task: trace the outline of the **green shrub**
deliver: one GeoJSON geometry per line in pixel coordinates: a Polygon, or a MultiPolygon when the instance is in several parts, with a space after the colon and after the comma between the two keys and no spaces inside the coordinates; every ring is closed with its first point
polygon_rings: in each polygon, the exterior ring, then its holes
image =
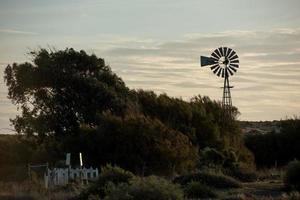
{"type": "Polygon", "coordinates": [[[223,174],[217,174],[210,172],[199,172],[197,173],[196,173],[180,176],[174,179],[174,182],[182,185],[186,185],[191,182],[193,181],[198,182],[200,182],[206,185],[217,188],[237,188],[241,187],[241,183],[233,178],[225,175],[223,174]]]}
{"type": "Polygon", "coordinates": [[[108,185],[106,192],[107,195],[105,196],[104,200],[142,200],[140,199],[147,200],[183,200],[184,196],[183,192],[178,185],[172,183],[162,178],[155,176],[148,176],[150,177],[141,178],[137,177],[132,180],[129,184],[121,184],[117,185],[113,184],[108,185]]]}
{"type": "Polygon", "coordinates": [[[121,183],[127,182],[134,177],[134,174],[121,168],[117,166],[113,166],[109,164],[104,167],[101,168],[101,172],[99,177],[98,182],[104,182],[102,183],[112,182],[116,184],[121,183]]]}
{"type": "Polygon", "coordinates": [[[96,196],[100,197],[104,197],[105,191],[107,184],[112,183],[116,185],[123,183],[129,183],[130,181],[134,176],[134,174],[119,167],[108,164],[104,167],[101,168],[101,172],[98,179],[95,183],[93,183],[87,188],[80,193],[78,197],[74,198],[77,200],[86,200],[91,198],[92,197],[96,196]]]}
{"type": "Polygon", "coordinates": [[[205,147],[200,153],[200,164],[204,166],[222,166],[224,163],[225,158],[223,154],[219,151],[213,148],[205,147]]]}
{"type": "Polygon", "coordinates": [[[209,187],[205,185],[200,182],[195,182],[191,181],[193,182],[188,183],[186,187],[184,189],[185,196],[189,198],[216,198],[217,196],[217,194],[209,187]]]}
{"type": "Polygon", "coordinates": [[[287,187],[291,189],[295,189],[299,191],[300,191],[300,161],[296,160],[291,162],[288,165],[286,173],[284,177],[284,182],[287,187]]]}

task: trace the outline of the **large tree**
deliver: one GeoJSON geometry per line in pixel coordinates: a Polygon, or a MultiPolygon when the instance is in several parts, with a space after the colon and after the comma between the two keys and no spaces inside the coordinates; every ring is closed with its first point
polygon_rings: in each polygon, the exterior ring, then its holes
{"type": "Polygon", "coordinates": [[[21,110],[21,115],[18,115],[12,122],[17,132],[29,135],[38,134],[39,136],[52,135],[77,134],[81,123],[93,126],[97,123],[97,117],[100,112],[108,110],[113,113],[120,114],[124,113],[127,104],[128,89],[120,78],[112,72],[109,66],[105,65],[104,60],[93,55],[88,55],[83,51],[78,52],[71,48],[61,51],[48,52],[45,48],[35,52],[31,52],[34,58],[32,63],[27,63],[8,65],[5,70],[5,80],[9,90],[8,96],[21,110]]]}

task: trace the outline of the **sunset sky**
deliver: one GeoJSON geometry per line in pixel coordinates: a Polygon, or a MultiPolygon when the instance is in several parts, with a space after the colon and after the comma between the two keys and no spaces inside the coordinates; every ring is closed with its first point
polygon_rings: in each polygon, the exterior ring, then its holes
{"type": "Polygon", "coordinates": [[[17,113],[16,107],[7,98],[7,89],[2,77],[5,66],[14,62],[25,62],[31,59],[27,53],[38,48],[49,48],[64,49],[71,46],[77,50],[83,49],[105,59],[106,63],[120,76],[131,89],[138,88],[155,91],[188,100],[192,97],[199,94],[208,96],[216,100],[221,100],[222,94],[222,79],[214,75],[209,68],[201,68],[199,62],[199,55],[209,56],[214,49],[221,46],[227,46],[234,49],[240,58],[240,70],[229,80],[234,87],[232,91],[233,103],[241,113],[239,120],[275,120],[300,114],[300,0],[216,0],[212,1],[194,0],[175,1],[167,0],[56,0],[49,1],[39,0],[0,0],[0,133],[9,133],[9,118],[13,118],[17,113]]]}

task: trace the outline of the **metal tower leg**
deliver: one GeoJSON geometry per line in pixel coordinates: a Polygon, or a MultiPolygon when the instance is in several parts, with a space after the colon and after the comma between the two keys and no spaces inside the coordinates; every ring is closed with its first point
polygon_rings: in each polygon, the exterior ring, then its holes
{"type": "Polygon", "coordinates": [[[232,118],[232,102],[231,97],[230,88],[233,88],[229,85],[229,81],[228,76],[225,76],[224,83],[223,91],[222,106],[224,110],[224,120],[231,120],[232,118]]]}

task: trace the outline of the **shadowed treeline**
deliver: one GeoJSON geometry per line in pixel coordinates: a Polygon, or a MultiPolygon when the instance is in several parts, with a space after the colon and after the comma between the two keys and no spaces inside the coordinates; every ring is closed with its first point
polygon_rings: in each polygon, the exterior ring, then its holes
{"type": "Polygon", "coordinates": [[[248,148],[252,151],[255,157],[255,162],[258,167],[262,167],[283,166],[292,160],[296,159],[300,160],[300,150],[299,146],[300,142],[300,120],[297,118],[291,119],[283,120],[279,121],[280,133],[276,133],[275,131],[265,134],[251,134],[245,137],[245,143],[248,148]]]}
{"type": "MultiPolygon", "coordinates": [[[[42,49],[31,53],[33,57],[33,63],[25,63],[8,65],[5,71],[5,80],[8,87],[8,94],[13,103],[17,105],[22,112],[12,122],[17,132],[25,136],[25,141],[30,141],[32,145],[30,146],[37,155],[31,156],[28,162],[44,162],[48,161],[53,165],[68,152],[76,154],[81,151],[84,155],[84,161],[86,165],[100,166],[106,163],[113,163],[137,173],[146,174],[169,174],[178,173],[195,168],[200,164],[201,156],[209,148],[216,152],[219,157],[218,165],[223,165],[227,167],[234,166],[239,162],[251,165],[253,160],[250,152],[244,147],[237,121],[227,121],[222,118],[222,108],[219,102],[213,101],[206,97],[197,96],[188,102],[178,98],[172,98],[165,94],[157,95],[153,91],[132,90],[127,87],[120,77],[113,73],[109,66],[105,65],[104,60],[93,55],[88,55],[83,51],[78,52],[72,49],[68,49],[61,51],[49,51],[42,49]]],[[[239,113],[233,107],[234,117],[239,113]]]]}

